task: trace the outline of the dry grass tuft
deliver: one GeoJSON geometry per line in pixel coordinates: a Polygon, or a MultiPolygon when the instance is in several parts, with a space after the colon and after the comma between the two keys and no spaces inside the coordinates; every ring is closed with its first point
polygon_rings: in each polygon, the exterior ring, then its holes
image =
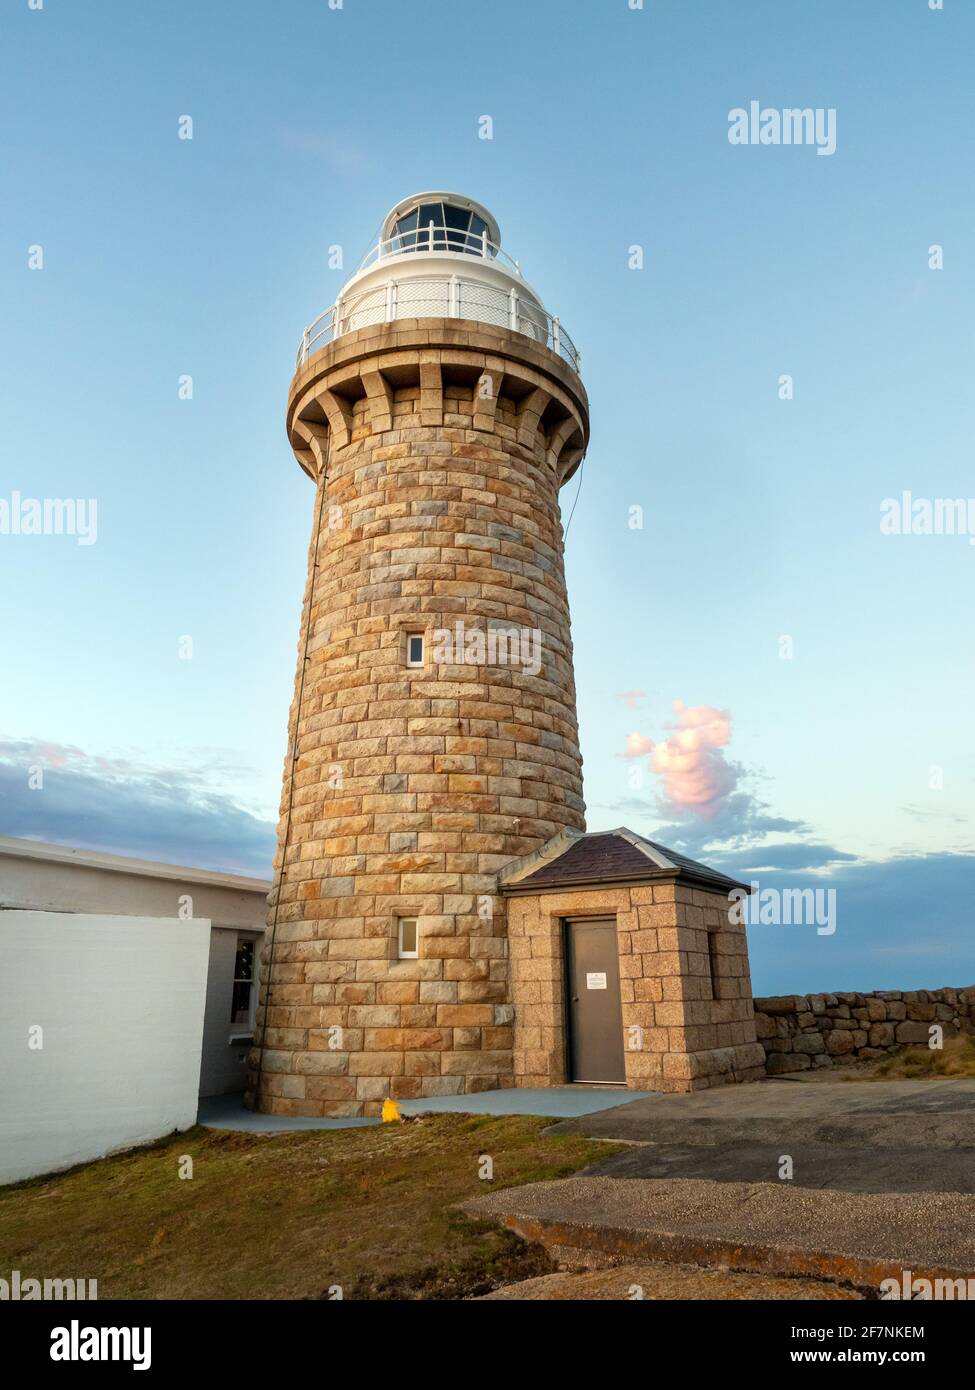
{"type": "Polygon", "coordinates": [[[975,1036],[963,1035],[945,1041],[941,1049],[932,1049],[925,1046],[909,1047],[879,1062],[869,1073],[860,1077],[850,1076],[850,1080],[936,1079],[975,1077],[975,1036]]]}

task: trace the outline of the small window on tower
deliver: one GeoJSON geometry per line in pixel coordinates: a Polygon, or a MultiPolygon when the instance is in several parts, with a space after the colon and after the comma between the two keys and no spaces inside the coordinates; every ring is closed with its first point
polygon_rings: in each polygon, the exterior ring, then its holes
{"type": "Polygon", "coordinates": [[[417,919],[401,918],[398,924],[398,958],[403,959],[414,959],[418,957],[418,938],[417,919]]]}
{"type": "Polygon", "coordinates": [[[412,633],[407,635],[407,667],[416,669],[424,667],[424,635],[420,633],[412,633]]]}

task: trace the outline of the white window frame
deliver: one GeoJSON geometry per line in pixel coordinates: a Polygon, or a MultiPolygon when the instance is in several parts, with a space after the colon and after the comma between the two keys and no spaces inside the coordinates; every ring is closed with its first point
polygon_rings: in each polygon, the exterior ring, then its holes
{"type": "Polygon", "coordinates": [[[418,918],[410,917],[398,918],[397,929],[397,959],[419,959],[419,927],[418,918]],[[403,925],[409,922],[413,923],[415,944],[415,949],[411,951],[404,950],[403,943],[403,925]]]}
{"type": "Polygon", "coordinates": [[[406,637],[406,665],[408,669],[423,669],[425,665],[426,648],[425,633],[421,632],[407,632],[406,637]],[[421,646],[421,654],[419,661],[411,659],[411,646],[415,639],[419,639],[421,646]]]}
{"type": "Polygon", "coordinates": [[[235,971],[233,978],[231,1003],[233,1004],[233,989],[239,983],[250,983],[250,991],[247,1022],[243,1023],[231,1021],[229,1041],[233,1043],[254,1037],[256,1026],[256,1014],[259,992],[259,957],[260,937],[250,932],[238,932],[235,937],[234,950],[234,967],[236,967],[237,953],[241,942],[250,942],[253,947],[253,967],[251,981],[245,981],[242,977],[238,978],[235,971]]]}

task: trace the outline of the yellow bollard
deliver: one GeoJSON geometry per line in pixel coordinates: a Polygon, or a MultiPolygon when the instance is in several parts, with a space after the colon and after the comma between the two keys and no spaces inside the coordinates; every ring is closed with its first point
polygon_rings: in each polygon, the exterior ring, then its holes
{"type": "Polygon", "coordinates": [[[383,1122],[397,1121],[402,1119],[398,1106],[394,1100],[386,1099],[383,1103],[381,1118],[383,1122]]]}

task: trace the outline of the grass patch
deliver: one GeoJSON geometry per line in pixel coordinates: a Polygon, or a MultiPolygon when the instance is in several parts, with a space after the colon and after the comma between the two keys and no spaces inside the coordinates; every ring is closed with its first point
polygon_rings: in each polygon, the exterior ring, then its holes
{"type": "Polygon", "coordinates": [[[330,1286],[341,1284],[345,1298],[459,1298],[549,1271],[548,1256],[492,1223],[469,1220],[450,1208],[486,1190],[566,1176],[619,1148],[573,1135],[542,1136],[551,1119],[523,1117],[449,1115],[426,1116],[369,1128],[263,1135],[196,1128],[150,1146],[77,1167],[69,1172],[0,1189],[0,1271],[20,1270],[23,1277],[97,1278],[99,1298],[327,1298],[330,1286]],[[493,1158],[495,1180],[488,1184],[478,1177],[480,1155],[493,1158]],[[193,1159],[193,1178],[181,1180],[178,1170],[184,1155],[193,1159]]]}
{"type": "Polygon", "coordinates": [[[941,1049],[931,1049],[925,1046],[909,1047],[880,1061],[868,1074],[845,1078],[852,1081],[859,1080],[869,1081],[899,1079],[938,1079],[975,1077],[975,1036],[964,1035],[947,1040],[941,1049]]]}

